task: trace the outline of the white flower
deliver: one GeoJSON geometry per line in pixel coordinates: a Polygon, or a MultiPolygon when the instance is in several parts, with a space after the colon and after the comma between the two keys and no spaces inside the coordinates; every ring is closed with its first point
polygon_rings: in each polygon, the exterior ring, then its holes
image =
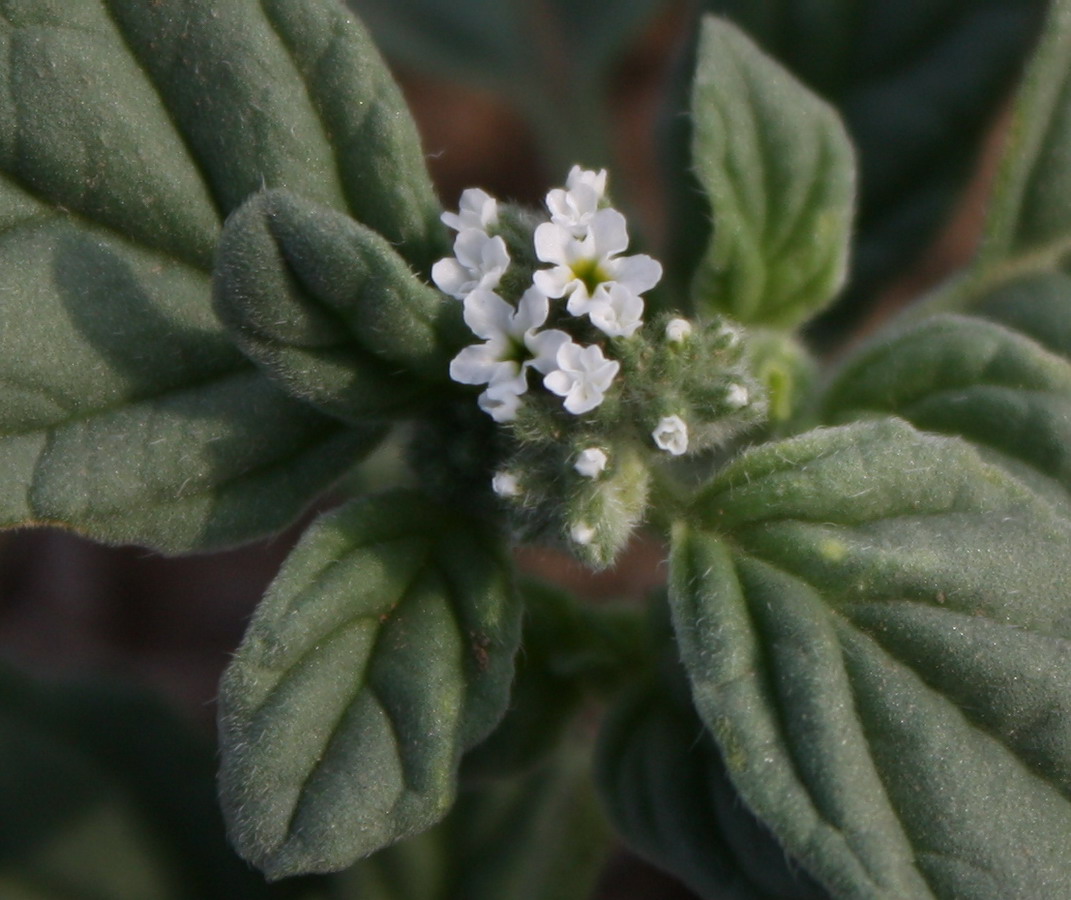
{"type": "Polygon", "coordinates": [[[572,526],[570,530],[570,537],[576,543],[582,546],[586,546],[592,543],[595,536],[595,529],[586,523],[581,522],[572,526]]]}
{"type": "Polygon", "coordinates": [[[580,238],[585,235],[605,193],[607,174],[605,169],[597,171],[584,170],[577,166],[573,166],[569,173],[566,184],[566,189],[555,189],[550,191],[546,198],[546,204],[551,216],[552,222],[568,230],[573,237],[580,238]]]}
{"type": "Polygon", "coordinates": [[[499,422],[513,420],[520,405],[520,396],[527,391],[526,369],[531,366],[544,375],[557,367],[557,354],[560,347],[570,340],[565,333],[557,330],[536,331],[546,320],[549,313],[549,300],[533,287],[522,296],[517,309],[491,290],[476,289],[464,299],[464,320],[476,336],[484,339],[484,343],[467,346],[450,362],[450,376],[454,381],[465,384],[489,384],[488,388],[478,399],[480,407],[499,422]]]}
{"type": "Polygon", "coordinates": [[[541,261],[555,264],[554,268],[536,271],[532,281],[551,298],[568,297],[567,308],[572,315],[579,316],[588,313],[593,301],[609,301],[609,285],[615,282],[637,296],[653,287],[661,279],[662,267],[657,261],[646,255],[616,256],[627,248],[628,240],[625,217],[615,209],[605,207],[592,214],[587,233],[581,238],[575,237],[567,227],[551,222],[543,223],[536,228],[534,235],[536,254],[541,261]]]}
{"type": "Polygon", "coordinates": [[[527,389],[527,384],[523,376],[518,379],[504,381],[490,384],[488,388],[479,395],[477,402],[480,409],[490,415],[495,422],[502,423],[509,422],[515,419],[521,404],[521,396],[527,389]]]}
{"type": "Polygon", "coordinates": [[[608,463],[608,456],[601,448],[593,447],[584,450],[579,454],[574,465],[575,471],[586,478],[595,478],[604,471],[608,463]]]}
{"type": "Polygon", "coordinates": [[[742,385],[735,383],[730,385],[726,392],[726,403],[733,409],[741,409],[748,405],[750,397],[748,389],[742,385]]]}
{"type": "Polygon", "coordinates": [[[497,200],[480,188],[470,188],[463,191],[460,198],[458,213],[444,212],[441,216],[441,221],[450,228],[459,231],[474,229],[485,232],[492,226],[498,224],[497,200]]]}
{"type": "Polygon", "coordinates": [[[606,360],[598,344],[585,347],[569,341],[562,344],[556,354],[557,369],[546,375],[544,383],[548,390],[565,398],[563,404],[566,410],[575,415],[586,413],[602,403],[605,391],[609,388],[621,365],[617,360],[606,360]]]}
{"type": "Polygon", "coordinates": [[[517,497],[520,493],[520,487],[516,477],[511,472],[501,471],[494,474],[492,481],[492,488],[495,494],[504,498],[517,497]]]}
{"type": "Polygon", "coordinates": [[[643,323],[644,302],[640,297],[619,283],[611,282],[608,287],[605,300],[594,300],[589,304],[588,313],[590,321],[604,333],[612,337],[630,337],[643,323]]]}
{"type": "Polygon", "coordinates": [[[677,456],[684,454],[688,446],[688,431],[686,423],[677,415],[662,417],[652,434],[652,438],[659,448],[677,456]]]}
{"type": "Polygon", "coordinates": [[[445,293],[458,299],[463,299],[474,290],[481,289],[491,290],[496,287],[509,264],[510,259],[505,242],[500,236],[491,237],[477,229],[467,229],[460,232],[454,243],[455,257],[442,259],[435,263],[431,273],[433,281],[445,293]]]}
{"type": "Polygon", "coordinates": [[[667,322],[665,330],[665,336],[668,341],[676,343],[680,343],[686,340],[693,332],[693,328],[691,324],[688,320],[681,318],[673,318],[667,322]]]}

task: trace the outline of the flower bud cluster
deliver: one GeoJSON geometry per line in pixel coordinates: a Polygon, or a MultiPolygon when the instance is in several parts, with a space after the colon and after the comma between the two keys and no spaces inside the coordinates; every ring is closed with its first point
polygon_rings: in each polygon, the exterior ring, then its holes
{"type": "Polygon", "coordinates": [[[764,417],[765,403],[759,384],[748,374],[741,331],[723,319],[701,324],[665,314],[645,323],[645,294],[661,280],[662,266],[646,254],[625,255],[629,242],[625,217],[607,203],[606,172],[572,168],[564,188],[552,189],[545,200],[548,217],[535,218],[498,202],[481,189],[465,190],[457,213],[444,213],[443,222],[457,231],[453,256],[436,262],[431,277],[441,291],[463,303],[463,319],[477,341],[463,348],[449,364],[453,381],[482,388],[475,402],[504,429],[490,487],[511,513],[514,525],[528,536],[554,534],[566,541],[580,558],[597,567],[609,564],[645,513],[652,467],[723,443],[741,428],[764,417]]]}

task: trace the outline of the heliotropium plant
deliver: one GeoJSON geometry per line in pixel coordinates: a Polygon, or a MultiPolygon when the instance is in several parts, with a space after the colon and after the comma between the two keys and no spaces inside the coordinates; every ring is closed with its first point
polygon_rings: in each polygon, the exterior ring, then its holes
{"type": "Polygon", "coordinates": [[[615,204],[613,173],[576,164],[533,210],[474,188],[440,206],[408,111],[359,22],[336,0],[9,0],[1,3],[0,240],[0,525],[52,525],[173,553],[210,550],[277,533],[333,487],[264,597],[224,677],[219,697],[221,806],[236,850],[270,878],[348,870],[339,882],[359,897],[388,898],[585,898],[609,846],[611,830],[705,897],[970,898],[1071,897],[1071,277],[1071,0],[1058,0],[1017,103],[982,250],[966,271],[823,376],[796,333],[838,297],[850,267],[856,194],[854,150],[837,112],[722,18],[701,21],[690,102],[690,167],[711,216],[704,252],[660,261],[636,245],[642,232],[615,204]],[[666,547],[669,583],[646,604],[594,604],[516,570],[512,545],[553,544],[595,570],[615,565],[641,532],[666,547]],[[346,477],[377,447],[401,448],[395,483],[346,477]]]}

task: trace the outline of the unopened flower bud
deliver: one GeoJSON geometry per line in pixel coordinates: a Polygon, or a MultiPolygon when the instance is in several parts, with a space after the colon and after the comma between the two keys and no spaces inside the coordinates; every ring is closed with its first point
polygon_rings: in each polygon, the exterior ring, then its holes
{"type": "Polygon", "coordinates": [[[608,461],[607,454],[599,448],[593,447],[584,450],[579,454],[574,465],[575,471],[586,478],[595,478],[606,469],[608,461]]]}
{"type": "Polygon", "coordinates": [[[688,449],[688,430],[687,425],[679,415],[670,415],[662,418],[652,433],[652,438],[657,446],[675,456],[683,455],[688,449]]]}
{"type": "Polygon", "coordinates": [[[741,409],[749,404],[750,398],[749,390],[744,386],[740,384],[734,383],[729,386],[726,393],[726,403],[733,409],[741,409]]]}
{"type": "Polygon", "coordinates": [[[668,341],[675,343],[682,343],[692,334],[693,328],[691,324],[688,320],[681,318],[673,318],[666,323],[665,332],[665,336],[668,341]]]}
{"type": "Polygon", "coordinates": [[[517,497],[520,493],[520,486],[515,476],[509,472],[496,472],[492,479],[492,488],[495,494],[503,498],[517,497]]]}
{"type": "Polygon", "coordinates": [[[591,544],[595,537],[595,529],[586,523],[582,522],[573,525],[570,530],[570,538],[577,544],[581,546],[587,546],[591,544]]]}

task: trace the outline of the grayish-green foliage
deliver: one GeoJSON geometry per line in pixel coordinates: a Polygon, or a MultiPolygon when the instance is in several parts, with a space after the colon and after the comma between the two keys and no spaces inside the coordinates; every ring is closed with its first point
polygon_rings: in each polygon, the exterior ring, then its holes
{"type": "MultiPolygon", "coordinates": [[[[278,531],[379,441],[388,420],[416,419],[414,461],[435,456],[449,496],[471,499],[472,509],[443,508],[419,487],[356,497],[315,520],[271,586],[221,686],[222,799],[235,846],[271,877],[344,868],[400,839],[431,831],[354,868],[349,884],[372,899],[581,898],[607,848],[571,725],[587,697],[620,691],[599,747],[599,780],[608,811],[628,840],[706,895],[968,900],[1063,897],[1071,893],[1071,413],[1070,124],[1071,0],[1059,0],[1019,103],[983,249],[964,277],[852,356],[810,405],[826,426],[739,452],[722,440],[713,473],[699,461],[682,480],[635,453],[651,523],[672,535],[670,609],[684,672],[665,659],[665,628],[652,651],[632,613],[578,608],[565,594],[533,584],[518,592],[487,483],[507,452],[470,396],[448,382],[460,308],[423,281],[447,242],[414,127],[363,28],[334,0],[0,0],[0,261],[0,526],[46,523],[176,551],[214,547],[278,531]],[[526,604],[526,652],[506,715],[526,604]]],[[[834,110],[724,19],[703,20],[692,100],[692,162],[714,230],[694,229],[707,246],[666,281],[693,287],[678,303],[782,332],[804,324],[834,298],[848,269],[856,171],[846,132],[834,110]]],[[[963,112],[973,129],[1022,29],[1005,4],[805,4],[788,1],[734,10],[845,108],[863,142],[863,175],[894,195],[947,132],[924,124],[963,112]],[[991,50],[976,75],[944,76],[977,34],[991,50]],[[894,73],[851,101],[843,85],[858,68],[894,73]],[[802,23],[796,52],[785,49],[785,23],[802,23]],[[997,42],[994,23],[1015,21],[1014,36],[997,42]],[[922,96],[933,101],[930,119],[908,106],[922,96]],[[918,49],[915,68],[897,62],[905,47],[918,49]],[[898,156],[888,134],[909,138],[898,156]]],[[[89,889],[163,900],[182,896],[171,875],[202,854],[189,840],[167,860],[147,833],[184,832],[147,809],[174,796],[142,779],[136,742],[117,748],[85,726],[81,709],[49,714],[2,684],[6,796],[27,810],[25,834],[9,828],[1,846],[56,831],[50,815],[71,815],[77,829],[19,870],[0,857],[0,880],[48,880],[100,846],[124,856],[125,883],[88,868],[89,889]],[[19,800],[52,788],[66,806],[19,800]]],[[[423,52],[480,53],[527,86],[547,65],[526,4],[467,5],[449,13],[414,1],[387,8],[368,0],[390,34],[413,36],[423,52]],[[402,27],[396,9],[428,14],[402,27]]],[[[658,4],[549,4],[545,22],[566,27],[564,83],[532,92],[532,121],[568,128],[594,108],[615,55],[658,4]]],[[[812,386],[803,354],[772,330],[753,340],[755,378],[767,381],[777,428],[794,429],[812,386]]],[[[932,219],[932,185],[891,201],[866,241],[932,219]]],[[[243,878],[220,862],[199,896],[243,878]]],[[[715,384],[730,370],[681,374],[715,384]]],[[[643,511],[607,505],[629,524],[643,511]]],[[[507,223],[529,240],[523,214],[507,223]]],[[[959,178],[945,159],[934,177],[959,178]]]]}
{"type": "Polygon", "coordinates": [[[706,195],[715,224],[711,242],[692,279],[692,304],[699,312],[728,314],[744,324],[790,328],[813,316],[833,298],[846,273],[854,200],[854,159],[846,134],[837,113],[768,59],[744,34],[727,22],[707,18],[702,27],[691,106],[693,127],[692,157],[695,174],[706,195]]]}
{"type": "Polygon", "coordinates": [[[434,391],[446,380],[451,353],[442,346],[440,321],[452,315],[451,324],[460,321],[460,304],[445,303],[441,294],[418,279],[384,236],[342,214],[303,199],[300,195],[274,191],[257,194],[229,218],[219,248],[214,284],[215,309],[241,348],[288,392],[357,425],[378,414],[404,412],[439,399],[434,391]]]}
{"type": "Polygon", "coordinates": [[[367,422],[354,430],[289,398],[256,373],[220,327],[211,310],[210,273],[222,219],[255,190],[284,186],[377,227],[422,266],[437,253],[442,230],[418,142],[399,96],[363,32],[332,0],[302,4],[185,0],[163,4],[77,0],[60,4],[11,0],[0,7],[4,65],[0,68],[0,212],[5,289],[0,299],[0,524],[66,524],[102,540],[146,543],[172,551],[216,547],[277,531],[373,444],[378,430],[367,422]]]}
{"type": "Polygon", "coordinates": [[[696,499],[694,524],[680,525],[674,539],[671,584],[675,625],[699,712],[717,741],[736,788],[796,858],[838,898],[1061,896],[1071,884],[1067,837],[1071,831],[1069,698],[1071,618],[1071,523],[1016,480],[984,462],[962,441],[919,433],[895,419],[813,432],[745,453],[696,499]]]}
{"type": "Polygon", "coordinates": [[[462,517],[436,509],[420,494],[396,492],[355,501],[322,518],[310,528],[269,589],[224,680],[221,691],[221,739],[226,749],[220,786],[234,841],[241,852],[272,877],[339,869],[397,839],[423,830],[444,816],[454,799],[457,768],[462,751],[485,737],[504,712],[520,628],[520,608],[512,588],[509,569],[483,531],[462,517]]]}
{"type": "Polygon", "coordinates": [[[699,720],[690,700],[687,682],[677,660],[666,657],[654,672],[619,698],[601,732],[597,760],[600,793],[615,826],[632,847],[657,864],[673,872],[701,896],[729,900],[821,900],[828,896],[788,857],[780,844],[746,807],[730,783],[718,749],[699,720]]]}

